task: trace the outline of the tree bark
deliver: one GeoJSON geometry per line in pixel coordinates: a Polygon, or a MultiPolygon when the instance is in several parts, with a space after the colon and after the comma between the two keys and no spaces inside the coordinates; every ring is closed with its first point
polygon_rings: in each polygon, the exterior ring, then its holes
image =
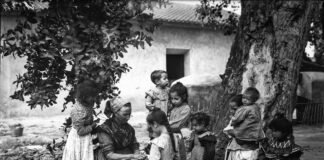
{"type": "Polygon", "coordinates": [[[216,106],[216,121],[213,128],[216,132],[219,132],[218,141],[216,145],[216,154],[215,159],[220,160],[224,156],[227,139],[221,131],[229,123],[229,112],[227,102],[230,97],[236,94],[242,93],[248,87],[254,87],[258,89],[261,95],[258,103],[261,108],[265,127],[276,112],[284,112],[290,120],[291,119],[292,109],[294,105],[299,71],[303,54],[305,49],[310,25],[311,16],[313,12],[318,12],[318,6],[323,2],[317,1],[301,0],[297,1],[275,0],[266,0],[262,1],[252,0],[241,0],[242,12],[239,22],[238,31],[231,49],[229,60],[228,60],[225,73],[221,76],[223,80],[224,93],[223,97],[216,106]]]}

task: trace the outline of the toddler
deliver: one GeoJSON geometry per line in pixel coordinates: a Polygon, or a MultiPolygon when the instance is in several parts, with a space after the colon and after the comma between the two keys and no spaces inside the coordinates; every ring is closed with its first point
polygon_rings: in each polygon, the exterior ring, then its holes
{"type": "Polygon", "coordinates": [[[145,102],[146,108],[150,111],[151,111],[157,108],[161,109],[161,110],[167,114],[168,112],[168,103],[169,95],[168,97],[169,88],[168,86],[169,84],[167,72],[162,70],[156,70],[151,73],[151,80],[155,85],[155,87],[146,92],[146,97],[145,95],[146,100],[146,104],[145,102]]]}
{"type": "Polygon", "coordinates": [[[191,118],[191,124],[193,131],[193,133],[191,137],[191,142],[188,150],[191,151],[191,156],[190,160],[214,160],[215,152],[216,137],[209,132],[207,128],[208,127],[210,122],[210,117],[205,113],[199,112],[194,114],[193,114],[191,118]]]}

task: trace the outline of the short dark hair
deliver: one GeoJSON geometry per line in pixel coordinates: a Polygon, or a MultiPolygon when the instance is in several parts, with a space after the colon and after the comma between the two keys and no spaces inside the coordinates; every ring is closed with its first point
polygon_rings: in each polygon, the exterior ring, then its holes
{"type": "Polygon", "coordinates": [[[253,101],[254,102],[255,102],[260,98],[260,94],[258,90],[256,88],[252,87],[248,87],[244,92],[244,94],[248,94],[252,96],[251,97],[253,101]]]}
{"type": "Polygon", "coordinates": [[[163,70],[154,70],[151,74],[151,81],[155,84],[157,83],[154,81],[159,80],[160,80],[163,73],[166,73],[167,75],[167,72],[163,70]]]}
{"type": "Polygon", "coordinates": [[[188,102],[188,93],[187,89],[181,82],[177,82],[177,83],[173,85],[170,89],[169,94],[174,93],[172,92],[176,92],[178,95],[179,96],[182,98],[183,102],[188,102]]]}
{"type": "Polygon", "coordinates": [[[232,102],[236,103],[238,106],[242,106],[243,105],[242,98],[243,95],[241,94],[237,94],[239,95],[234,95],[234,96],[230,98],[229,103],[232,102]]]}
{"type": "Polygon", "coordinates": [[[94,81],[90,80],[85,80],[83,81],[77,85],[76,90],[76,97],[78,101],[82,103],[84,101],[85,97],[96,97],[99,93],[99,89],[97,85],[94,81]]]}
{"type": "Polygon", "coordinates": [[[193,122],[191,121],[196,120],[198,124],[203,124],[207,127],[209,125],[210,121],[210,116],[203,112],[199,112],[195,113],[191,116],[190,121],[193,122]]]}
{"type": "Polygon", "coordinates": [[[283,136],[288,136],[293,134],[293,131],[292,122],[287,119],[284,115],[285,114],[278,113],[274,116],[276,117],[269,123],[269,128],[272,130],[279,131],[283,133],[285,135],[283,136]]]}

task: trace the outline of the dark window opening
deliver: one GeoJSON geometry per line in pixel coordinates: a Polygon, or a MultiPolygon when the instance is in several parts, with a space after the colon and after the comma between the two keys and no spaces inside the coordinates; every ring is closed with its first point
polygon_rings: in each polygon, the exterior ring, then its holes
{"type": "Polygon", "coordinates": [[[167,54],[167,70],[168,76],[170,83],[170,84],[174,81],[183,77],[184,77],[184,54],[167,54]]]}

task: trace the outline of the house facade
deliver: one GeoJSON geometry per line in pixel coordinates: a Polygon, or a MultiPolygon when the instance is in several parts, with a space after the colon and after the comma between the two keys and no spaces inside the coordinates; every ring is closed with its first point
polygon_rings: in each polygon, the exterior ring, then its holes
{"type": "MultiPolygon", "coordinates": [[[[152,46],[145,45],[145,49],[137,49],[132,47],[128,48],[128,53],[120,60],[133,68],[127,73],[122,75],[121,81],[118,85],[121,91],[121,95],[132,102],[135,110],[145,110],[144,102],[145,91],[154,86],[150,79],[150,75],[153,70],[166,70],[171,81],[177,80],[188,76],[211,75],[218,75],[224,73],[227,61],[234,36],[224,35],[223,30],[217,30],[202,26],[201,22],[195,14],[196,4],[171,3],[165,7],[157,8],[153,9],[154,15],[154,19],[161,21],[162,25],[157,28],[152,36],[153,39],[152,46]]],[[[13,100],[9,99],[9,95],[13,93],[16,88],[12,83],[16,78],[16,74],[25,72],[23,67],[25,59],[16,59],[12,57],[2,57],[0,64],[0,104],[11,104],[13,100]]],[[[15,26],[16,22],[17,16],[1,15],[1,34],[15,26]]],[[[60,114],[61,109],[66,93],[62,93],[59,97],[57,106],[48,108],[38,114],[56,113],[60,114]]],[[[19,112],[21,106],[28,108],[25,103],[15,101],[17,104],[13,112],[19,112]]],[[[34,111],[29,114],[36,113],[34,111]]],[[[228,13],[224,11],[224,14],[228,13]]]]}

